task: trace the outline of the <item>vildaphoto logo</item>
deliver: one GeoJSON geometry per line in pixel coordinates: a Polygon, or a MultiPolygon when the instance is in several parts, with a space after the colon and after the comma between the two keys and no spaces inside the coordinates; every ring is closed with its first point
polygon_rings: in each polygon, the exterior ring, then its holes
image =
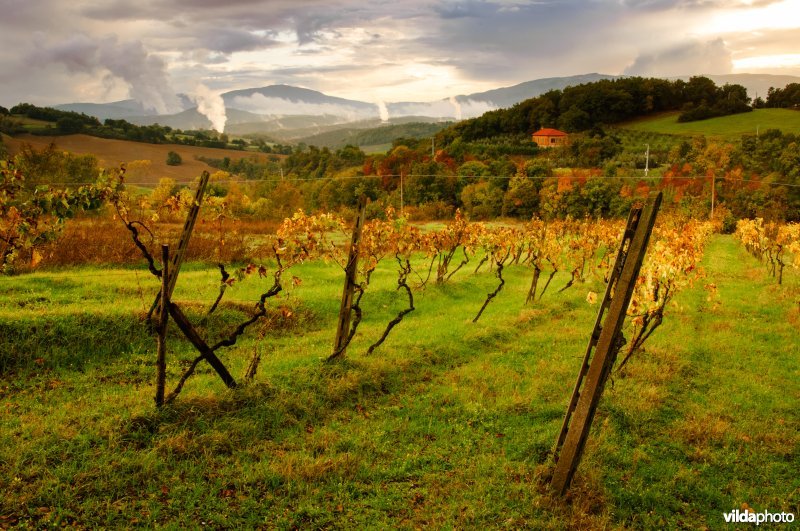
{"type": "Polygon", "coordinates": [[[737,509],[727,513],[722,513],[726,523],[752,523],[758,526],[763,523],[791,523],[795,521],[795,515],[792,513],[770,513],[769,511],[755,512],[751,509],[739,510],[737,509]]]}

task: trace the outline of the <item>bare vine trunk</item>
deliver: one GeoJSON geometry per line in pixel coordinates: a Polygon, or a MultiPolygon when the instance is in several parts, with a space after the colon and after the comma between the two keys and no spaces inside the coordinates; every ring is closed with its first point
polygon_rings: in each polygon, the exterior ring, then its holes
{"type": "Polygon", "coordinates": [[[538,283],[539,278],[542,270],[538,267],[534,267],[534,272],[531,285],[529,289],[525,303],[526,305],[531,302],[535,300],[535,295],[538,283]]]}
{"type": "Polygon", "coordinates": [[[402,288],[406,291],[409,303],[408,308],[401,310],[393,320],[389,322],[380,339],[368,348],[367,354],[369,355],[385,341],[393,328],[400,323],[405,316],[415,310],[413,295],[411,288],[407,285],[407,279],[411,271],[410,261],[407,258],[404,265],[398,257],[398,261],[401,265],[398,281],[398,290],[402,288]]]}
{"type": "Polygon", "coordinates": [[[476,316],[473,320],[473,323],[477,322],[480,317],[488,305],[498,294],[502,289],[505,283],[505,281],[502,275],[502,270],[503,272],[505,261],[509,258],[509,253],[506,253],[502,260],[496,262],[497,266],[496,276],[500,281],[496,289],[492,292],[488,294],[486,299],[483,305],[476,316]]]}

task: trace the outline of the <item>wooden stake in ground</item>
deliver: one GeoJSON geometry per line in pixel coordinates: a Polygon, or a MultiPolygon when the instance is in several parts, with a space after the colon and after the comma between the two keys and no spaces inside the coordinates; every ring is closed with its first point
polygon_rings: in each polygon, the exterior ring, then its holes
{"type": "Polygon", "coordinates": [[[166,376],[166,335],[168,324],[170,302],[169,301],[169,245],[162,245],[162,279],[160,297],[160,309],[159,320],[157,328],[157,335],[156,390],[155,402],[157,407],[162,407],[164,403],[164,399],[166,376]]]}
{"type": "MultiPolygon", "coordinates": [[[[208,172],[204,171],[201,176],[194,200],[186,218],[183,230],[180,237],[177,250],[173,257],[172,266],[168,280],[168,291],[167,295],[171,299],[190,239],[199,214],[201,205],[210,176],[208,172]]],[[[159,298],[157,297],[152,306],[148,318],[159,306],[159,298]]]]}
{"type": "Polygon", "coordinates": [[[350,329],[350,324],[354,293],[357,287],[357,273],[359,253],[359,246],[363,225],[365,220],[366,198],[362,197],[359,202],[358,209],[350,245],[348,260],[345,269],[345,279],[335,339],[332,353],[328,360],[332,360],[344,354],[351,338],[350,329]]]}
{"type": "Polygon", "coordinates": [[[643,209],[635,209],[631,212],[612,274],[589,344],[555,449],[556,463],[551,485],[556,492],[562,495],[567,491],[581,458],[597,406],[623,340],[621,330],[662,198],[661,192],[651,196],[643,209]],[[607,308],[608,312],[602,327],[598,326],[607,308]]]}

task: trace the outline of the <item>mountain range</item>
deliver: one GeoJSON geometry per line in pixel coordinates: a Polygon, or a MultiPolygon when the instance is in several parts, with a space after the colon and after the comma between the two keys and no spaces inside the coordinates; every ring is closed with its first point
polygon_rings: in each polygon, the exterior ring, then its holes
{"type": "MultiPolygon", "coordinates": [[[[414,122],[440,122],[466,119],[481,115],[490,110],[508,107],[551,90],[561,90],[567,87],[607,79],[614,79],[620,76],[593,73],[575,76],[546,78],[524,82],[513,86],[426,102],[380,102],[376,103],[333,97],[317,91],[286,85],[274,85],[226,92],[220,95],[224,109],[225,132],[231,134],[262,134],[278,140],[291,141],[328,132],[339,128],[360,129],[373,128],[381,125],[414,122]]],[[[101,119],[123,119],[139,125],[159,124],[179,129],[211,129],[211,116],[200,113],[196,102],[189,96],[182,94],[177,96],[182,111],[174,114],[158,114],[145,108],[140,102],[129,100],[107,103],[74,103],[58,105],[58,109],[85,113],[101,119]]],[[[745,85],[750,97],[765,96],[770,87],[783,87],[788,84],[800,82],[800,77],[759,74],[707,75],[719,86],[727,83],[745,85]]],[[[217,105],[218,112],[222,113],[222,105],[217,105]]]]}

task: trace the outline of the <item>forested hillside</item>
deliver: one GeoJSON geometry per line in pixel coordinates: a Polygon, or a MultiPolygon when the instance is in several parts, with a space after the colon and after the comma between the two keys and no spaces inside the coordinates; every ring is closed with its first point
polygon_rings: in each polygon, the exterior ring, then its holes
{"type": "Polygon", "coordinates": [[[706,77],[696,76],[686,82],[682,80],[670,81],[666,79],[633,77],[599,81],[547,92],[541,96],[524,101],[510,108],[487,112],[483,116],[458,123],[437,135],[438,142],[447,146],[457,139],[471,141],[508,135],[514,136],[527,135],[543,127],[553,127],[569,132],[585,131],[599,125],[615,124],[636,118],[668,111],[682,111],[681,120],[688,121],[743,112],[751,110],[746,89],[740,85],[726,85],[719,87],[706,77]]]}

